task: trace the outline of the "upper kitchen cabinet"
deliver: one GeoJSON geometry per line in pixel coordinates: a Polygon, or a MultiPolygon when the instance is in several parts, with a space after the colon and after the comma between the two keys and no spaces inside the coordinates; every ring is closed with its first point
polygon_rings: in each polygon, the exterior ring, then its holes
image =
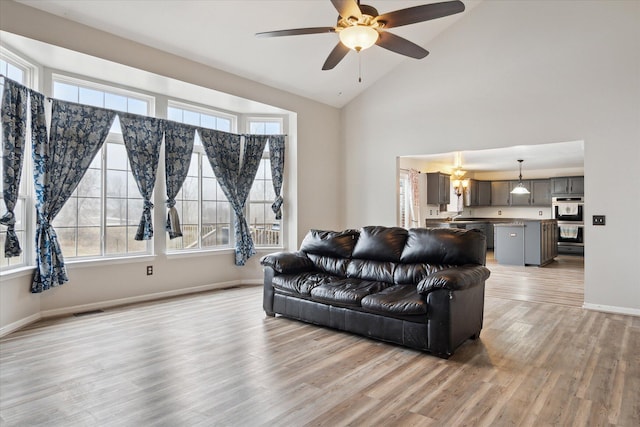
{"type": "Polygon", "coordinates": [[[491,181],[478,181],[478,206],[491,206],[491,181]]]}
{"type": "Polygon", "coordinates": [[[491,206],[491,181],[478,181],[470,178],[468,187],[465,192],[465,206],[473,207],[478,206],[491,206]]]}
{"type": "Polygon", "coordinates": [[[509,181],[491,181],[491,206],[509,206],[511,201],[510,196],[511,196],[510,192],[511,190],[509,181]]]}
{"type": "Polygon", "coordinates": [[[451,192],[450,175],[437,172],[435,173],[427,173],[427,204],[437,205],[450,204],[450,194],[451,192]]]}
{"type": "Polygon", "coordinates": [[[531,180],[531,199],[530,204],[533,206],[551,206],[551,181],[548,179],[544,179],[542,180],[531,180]]]}
{"type": "Polygon", "coordinates": [[[553,196],[560,195],[584,195],[584,177],[569,177],[551,178],[551,191],[553,196]]]}

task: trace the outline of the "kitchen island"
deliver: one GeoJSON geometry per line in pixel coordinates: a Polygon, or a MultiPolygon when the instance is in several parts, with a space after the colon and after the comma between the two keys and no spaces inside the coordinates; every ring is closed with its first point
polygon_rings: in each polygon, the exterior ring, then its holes
{"type": "Polygon", "coordinates": [[[524,220],[508,223],[494,224],[494,257],[499,264],[543,266],[553,261],[557,254],[558,230],[557,221],[553,219],[545,220],[524,220]]]}
{"type": "Polygon", "coordinates": [[[479,229],[483,231],[487,237],[487,249],[493,249],[496,260],[502,264],[543,266],[551,262],[557,256],[558,228],[556,219],[545,219],[541,220],[533,219],[497,218],[461,218],[451,220],[439,219],[427,219],[425,223],[426,227],[479,229]],[[498,235],[501,235],[502,245],[498,242],[498,235]],[[521,239],[520,243],[509,241],[521,239]]]}

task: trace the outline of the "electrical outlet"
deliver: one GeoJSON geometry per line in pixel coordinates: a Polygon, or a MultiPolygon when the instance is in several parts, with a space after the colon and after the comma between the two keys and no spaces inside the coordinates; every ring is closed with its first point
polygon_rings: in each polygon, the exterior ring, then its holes
{"type": "Polygon", "coordinates": [[[146,267],[146,273],[148,276],[153,275],[153,266],[150,265],[146,267]]]}
{"type": "Polygon", "coordinates": [[[606,222],[606,220],[605,215],[593,215],[592,218],[592,224],[595,225],[604,226],[606,222]]]}
{"type": "Polygon", "coordinates": [[[543,211],[541,209],[539,212],[539,216],[542,216],[543,215],[543,211]]]}
{"type": "Polygon", "coordinates": [[[498,210],[498,215],[502,215],[502,211],[500,210],[498,210]]]}

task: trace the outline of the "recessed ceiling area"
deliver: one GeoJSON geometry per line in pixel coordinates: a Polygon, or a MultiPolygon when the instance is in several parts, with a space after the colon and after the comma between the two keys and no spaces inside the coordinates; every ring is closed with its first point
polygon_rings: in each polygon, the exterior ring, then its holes
{"type": "Polygon", "coordinates": [[[564,142],[532,145],[522,145],[500,148],[480,150],[472,150],[434,154],[404,156],[400,158],[401,163],[419,169],[423,172],[439,171],[449,173],[455,168],[457,153],[461,156],[461,168],[474,178],[479,179],[510,179],[517,178],[518,168],[518,159],[523,159],[523,178],[546,178],[556,176],[584,175],[584,141],[579,141],[564,142]]]}

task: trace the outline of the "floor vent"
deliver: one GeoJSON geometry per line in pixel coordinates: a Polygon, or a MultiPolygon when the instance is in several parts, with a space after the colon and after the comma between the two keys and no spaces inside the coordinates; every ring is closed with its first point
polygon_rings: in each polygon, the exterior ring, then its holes
{"type": "Polygon", "coordinates": [[[78,317],[92,315],[97,314],[105,312],[104,311],[100,309],[96,309],[98,310],[91,310],[77,313],[73,313],[73,316],[78,317]]]}

